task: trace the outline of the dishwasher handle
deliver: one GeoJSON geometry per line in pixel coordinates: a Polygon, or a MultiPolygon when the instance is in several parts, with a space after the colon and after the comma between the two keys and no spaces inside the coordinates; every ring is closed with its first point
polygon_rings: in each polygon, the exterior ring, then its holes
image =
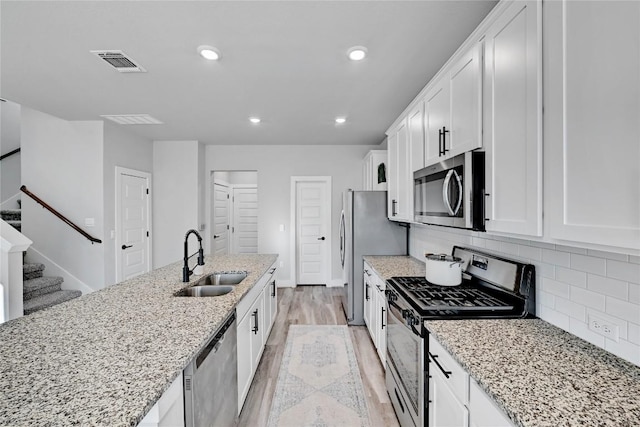
{"type": "Polygon", "coordinates": [[[222,343],[224,342],[225,336],[230,327],[233,325],[236,319],[236,314],[235,309],[229,317],[225,320],[223,324],[216,332],[214,336],[204,348],[196,357],[195,369],[197,369],[206,359],[210,354],[215,354],[218,350],[222,343]]]}

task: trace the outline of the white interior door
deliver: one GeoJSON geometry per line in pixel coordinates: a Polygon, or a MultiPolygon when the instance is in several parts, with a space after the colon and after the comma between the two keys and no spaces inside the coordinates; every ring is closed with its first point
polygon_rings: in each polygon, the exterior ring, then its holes
{"type": "Polygon", "coordinates": [[[230,200],[229,187],[218,183],[214,183],[213,190],[213,210],[214,214],[212,231],[213,253],[216,254],[225,254],[229,253],[229,245],[230,241],[229,237],[230,231],[230,217],[229,212],[230,200]]]}
{"type": "Polygon", "coordinates": [[[150,271],[151,259],[150,246],[150,202],[149,198],[150,174],[120,168],[116,168],[117,193],[116,198],[117,209],[116,214],[116,281],[119,282],[150,271]]]}
{"type": "Polygon", "coordinates": [[[296,249],[297,271],[297,284],[306,284],[310,285],[327,284],[329,265],[329,245],[330,240],[328,234],[330,230],[330,184],[326,181],[296,182],[296,249]]]}
{"type": "Polygon", "coordinates": [[[232,201],[233,209],[232,232],[232,253],[257,253],[257,218],[258,220],[257,211],[258,204],[256,187],[234,187],[232,201]]]}

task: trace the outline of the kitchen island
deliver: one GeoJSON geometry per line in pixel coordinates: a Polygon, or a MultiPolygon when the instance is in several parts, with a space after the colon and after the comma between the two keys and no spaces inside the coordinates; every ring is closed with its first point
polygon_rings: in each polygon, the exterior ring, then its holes
{"type": "Polygon", "coordinates": [[[227,295],[208,298],[175,297],[174,293],[194,283],[198,276],[192,276],[191,283],[182,283],[182,261],[178,262],[68,302],[0,325],[0,425],[52,425],[136,426],[202,347],[211,339],[214,332],[247,292],[255,285],[277,259],[275,254],[244,255],[211,256],[205,257],[204,274],[220,271],[247,271],[248,276],[227,295]]]}

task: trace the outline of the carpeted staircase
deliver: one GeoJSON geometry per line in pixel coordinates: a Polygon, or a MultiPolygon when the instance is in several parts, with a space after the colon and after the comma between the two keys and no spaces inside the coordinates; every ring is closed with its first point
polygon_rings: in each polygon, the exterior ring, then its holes
{"type": "MultiPolygon", "coordinates": [[[[62,290],[61,285],[63,281],[62,277],[43,276],[45,265],[38,263],[23,263],[23,310],[25,315],[44,309],[78,297],[82,295],[82,291],[72,290],[62,290]]],[[[20,231],[21,229],[21,209],[1,210],[0,215],[2,219],[20,231]]]]}

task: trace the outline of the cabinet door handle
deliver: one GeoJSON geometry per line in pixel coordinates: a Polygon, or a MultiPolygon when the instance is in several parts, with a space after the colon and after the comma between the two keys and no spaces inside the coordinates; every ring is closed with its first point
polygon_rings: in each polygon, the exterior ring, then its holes
{"type": "Polygon", "coordinates": [[[368,284],[367,283],[365,289],[366,293],[365,291],[365,296],[366,300],[369,300],[370,299],[369,292],[370,285],[368,284]]]}
{"type": "Polygon", "coordinates": [[[124,243],[121,247],[122,250],[124,250],[133,246],[134,245],[124,245],[124,243]]]}
{"type": "Polygon", "coordinates": [[[429,352],[429,355],[433,361],[445,376],[447,379],[450,378],[450,377],[452,373],[451,371],[445,371],[443,367],[440,364],[437,359],[438,357],[438,355],[434,355],[429,352]]]}
{"type": "Polygon", "coordinates": [[[323,236],[321,237],[320,237],[316,240],[320,240],[324,241],[325,239],[325,237],[323,236]]]}
{"type": "Polygon", "coordinates": [[[441,155],[445,155],[447,151],[449,151],[450,150],[446,148],[446,134],[449,133],[449,129],[448,131],[444,125],[440,133],[442,137],[441,139],[442,141],[441,155]]]}
{"type": "Polygon", "coordinates": [[[385,312],[386,311],[384,307],[381,307],[381,327],[382,331],[384,329],[386,325],[385,324],[384,318],[385,312]]]}
{"type": "Polygon", "coordinates": [[[398,402],[400,406],[400,408],[403,413],[405,412],[404,405],[402,404],[402,400],[398,393],[397,389],[394,386],[394,391],[398,402]]]}
{"type": "Polygon", "coordinates": [[[271,284],[272,286],[272,288],[271,297],[275,297],[276,295],[276,282],[274,279],[271,284]]]}
{"type": "Polygon", "coordinates": [[[255,334],[259,331],[258,316],[258,309],[256,309],[252,314],[254,317],[254,328],[252,328],[253,333],[255,334]]]}
{"type": "Polygon", "coordinates": [[[443,155],[442,143],[443,135],[442,129],[438,129],[439,133],[439,157],[443,155]]]}
{"type": "Polygon", "coordinates": [[[392,201],[392,216],[396,216],[397,214],[396,208],[397,202],[395,199],[393,200],[392,201]]]}

